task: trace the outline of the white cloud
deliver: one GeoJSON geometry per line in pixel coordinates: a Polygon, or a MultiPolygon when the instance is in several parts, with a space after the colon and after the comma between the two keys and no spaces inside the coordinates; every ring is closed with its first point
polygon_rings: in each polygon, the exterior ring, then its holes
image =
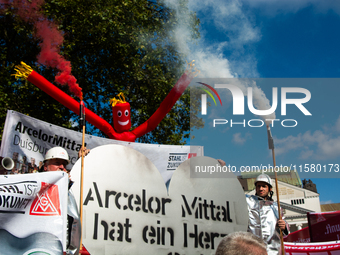
{"type": "Polygon", "coordinates": [[[300,158],[303,159],[307,159],[312,157],[314,153],[314,151],[312,150],[304,150],[306,151],[302,151],[300,155],[300,158]]]}
{"type": "Polygon", "coordinates": [[[329,201],[320,201],[320,204],[330,204],[335,203],[331,200],[327,200],[329,201]]]}
{"type": "Polygon", "coordinates": [[[255,26],[255,22],[250,18],[250,14],[246,13],[243,7],[243,3],[238,0],[189,0],[188,4],[190,11],[196,12],[201,24],[210,24],[218,34],[211,35],[212,31],[204,31],[201,26],[200,32],[201,37],[197,44],[190,44],[187,41],[191,34],[191,30],[189,16],[181,14],[179,10],[179,0],[166,0],[165,2],[168,6],[176,11],[179,16],[179,23],[175,31],[177,47],[181,52],[187,54],[189,60],[195,59],[196,66],[201,72],[201,77],[222,78],[228,78],[237,76],[258,77],[258,73],[256,69],[256,59],[250,56],[243,56],[244,46],[248,46],[260,40],[261,36],[259,28],[255,26]],[[211,42],[209,39],[218,37],[218,40],[211,42]],[[229,52],[229,56],[224,55],[226,51],[229,52]],[[229,65],[232,58],[233,66],[229,65]]]}
{"type": "Polygon", "coordinates": [[[276,155],[285,154],[294,151],[300,151],[299,156],[300,159],[313,159],[320,160],[333,159],[340,156],[340,137],[338,132],[330,132],[330,130],[337,131],[337,125],[340,120],[340,116],[333,128],[326,130],[317,130],[312,133],[311,131],[307,131],[301,135],[301,133],[296,136],[290,136],[280,139],[275,139],[275,151],[276,155]]]}
{"type": "Polygon", "coordinates": [[[242,138],[242,134],[240,133],[237,133],[233,134],[233,140],[232,140],[235,144],[242,145],[250,138],[251,138],[251,134],[250,133],[246,133],[242,138]]]}
{"type": "Polygon", "coordinates": [[[255,27],[249,17],[242,8],[243,6],[242,2],[237,0],[230,1],[220,0],[212,0],[208,1],[204,0],[194,0],[190,2],[195,2],[195,6],[191,5],[193,10],[208,13],[211,15],[206,15],[207,20],[202,20],[202,22],[213,22],[218,30],[225,34],[228,38],[230,43],[235,47],[239,47],[243,45],[248,43],[252,43],[258,41],[260,37],[259,29],[255,27]]]}

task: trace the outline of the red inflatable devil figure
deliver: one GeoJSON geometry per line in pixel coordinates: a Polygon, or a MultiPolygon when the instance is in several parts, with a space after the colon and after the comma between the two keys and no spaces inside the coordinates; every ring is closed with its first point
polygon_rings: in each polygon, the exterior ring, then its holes
{"type": "Polygon", "coordinates": [[[130,109],[130,105],[129,103],[125,101],[125,98],[122,92],[117,95],[118,99],[114,98],[110,100],[110,102],[112,106],[113,120],[114,128],[116,132],[121,133],[127,131],[129,131],[131,127],[130,109]]]}
{"type": "MultiPolygon", "coordinates": [[[[196,74],[192,70],[193,65],[191,64],[189,69],[183,74],[152,116],[149,119],[139,126],[131,131],[128,130],[131,128],[131,117],[130,105],[121,94],[117,95],[119,99],[111,99],[113,116],[114,128],[106,121],[85,107],[86,120],[93,125],[109,136],[109,138],[123,141],[134,142],[138,138],[155,129],[170,110],[188,86],[195,75],[196,74]]],[[[23,62],[22,61],[20,66],[16,66],[17,73],[15,74],[16,78],[25,78],[46,93],[77,114],[79,114],[80,103],[58,88],[44,78],[23,62]]]]}

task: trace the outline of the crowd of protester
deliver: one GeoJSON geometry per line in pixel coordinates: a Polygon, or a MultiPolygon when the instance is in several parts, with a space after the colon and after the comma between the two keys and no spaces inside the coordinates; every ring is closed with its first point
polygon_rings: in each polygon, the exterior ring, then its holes
{"type": "Polygon", "coordinates": [[[14,166],[11,171],[10,171],[6,174],[23,174],[30,173],[43,172],[44,170],[43,165],[43,161],[40,161],[37,166],[36,161],[36,159],[32,157],[31,157],[29,161],[28,160],[26,155],[23,155],[21,160],[19,160],[19,154],[18,152],[14,152],[12,158],[12,159],[14,162],[14,166]]]}
{"type": "Polygon", "coordinates": [[[14,167],[10,170],[4,171],[3,174],[22,174],[31,173],[44,172],[44,165],[43,161],[39,161],[37,164],[35,157],[31,157],[30,159],[25,155],[24,154],[19,161],[19,154],[18,152],[14,152],[11,158],[12,159],[14,163],[14,167]]]}

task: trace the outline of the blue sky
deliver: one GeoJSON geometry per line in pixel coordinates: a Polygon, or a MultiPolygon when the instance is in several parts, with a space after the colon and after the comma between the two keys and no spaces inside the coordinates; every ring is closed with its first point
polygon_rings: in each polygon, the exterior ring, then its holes
{"type": "MultiPolygon", "coordinates": [[[[276,159],[276,164],[291,165],[319,164],[322,170],[331,171],[332,175],[326,174],[318,175],[314,173],[306,174],[304,170],[298,174],[303,178],[310,179],[316,183],[321,203],[339,203],[340,186],[338,177],[340,173],[336,173],[335,165],[330,169],[331,164],[340,164],[340,110],[339,97],[340,67],[340,37],[338,31],[340,27],[340,3],[335,1],[319,1],[315,0],[287,1],[248,0],[238,1],[210,0],[200,1],[189,1],[190,9],[196,12],[201,22],[201,38],[198,44],[188,46],[191,59],[196,59],[196,65],[202,74],[195,81],[204,81],[213,86],[216,78],[262,78],[256,81],[256,86],[262,90],[270,105],[272,101],[272,87],[278,87],[280,96],[280,87],[303,87],[310,91],[312,99],[304,105],[313,115],[305,116],[296,106],[287,106],[287,115],[282,117],[279,106],[275,113],[277,119],[295,119],[299,124],[293,128],[285,128],[278,125],[271,129],[274,138],[276,159]]],[[[233,165],[249,165],[272,164],[272,154],[268,148],[266,128],[234,127],[226,125],[212,126],[212,119],[217,118],[240,120],[261,119],[248,111],[247,106],[243,117],[233,116],[231,95],[222,89],[218,90],[224,106],[213,105],[213,101],[208,98],[212,104],[208,109],[205,128],[193,133],[196,137],[190,143],[204,146],[205,155],[216,158],[221,158],[233,165]]],[[[292,98],[305,96],[301,94],[290,94],[292,98]]]]}

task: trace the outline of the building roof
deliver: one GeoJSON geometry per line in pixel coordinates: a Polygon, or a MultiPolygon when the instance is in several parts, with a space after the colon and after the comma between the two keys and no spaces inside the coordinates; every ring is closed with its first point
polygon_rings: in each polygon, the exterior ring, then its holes
{"type": "Polygon", "coordinates": [[[334,203],[330,204],[321,204],[321,212],[337,211],[340,210],[340,203],[334,203]]]}
{"type": "Polygon", "coordinates": [[[293,205],[291,205],[287,203],[285,203],[281,201],[280,203],[280,207],[292,211],[302,214],[305,214],[305,216],[307,212],[313,212],[315,211],[311,210],[301,207],[293,205]]]}
{"type": "MultiPolygon", "coordinates": [[[[277,171],[277,176],[278,180],[298,187],[302,187],[302,183],[300,178],[298,174],[298,172],[288,169],[279,169],[278,173],[277,171]]],[[[263,170],[257,170],[259,171],[243,172],[242,171],[241,176],[237,176],[244,190],[247,191],[253,190],[255,187],[255,181],[258,175],[262,173],[262,171],[263,170]]],[[[264,173],[268,175],[273,179],[275,179],[275,172],[271,171],[265,171],[267,172],[263,172],[264,173]]]]}

